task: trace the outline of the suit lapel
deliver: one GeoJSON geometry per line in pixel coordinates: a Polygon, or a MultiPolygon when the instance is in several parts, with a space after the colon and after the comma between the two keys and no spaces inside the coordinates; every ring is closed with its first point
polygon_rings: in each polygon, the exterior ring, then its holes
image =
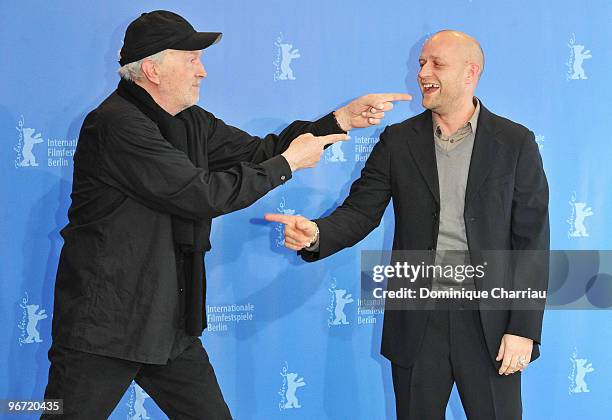
{"type": "Polygon", "coordinates": [[[417,135],[413,141],[408,141],[409,147],[417,166],[429,188],[437,203],[439,204],[440,200],[438,174],[435,153],[435,147],[433,135],[432,115],[430,111],[424,111],[414,122],[412,126],[417,135]]]}
{"type": "Polygon", "coordinates": [[[476,194],[494,165],[499,151],[500,144],[495,127],[493,116],[481,103],[480,116],[479,114],[477,129],[473,147],[468,176],[465,198],[465,206],[473,199],[476,194]]]}

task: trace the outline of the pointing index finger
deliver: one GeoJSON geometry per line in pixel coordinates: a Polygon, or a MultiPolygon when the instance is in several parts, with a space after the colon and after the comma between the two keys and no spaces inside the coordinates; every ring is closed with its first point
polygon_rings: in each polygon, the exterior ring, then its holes
{"type": "Polygon", "coordinates": [[[318,140],[324,145],[332,144],[337,142],[340,141],[344,141],[350,138],[345,134],[329,134],[331,135],[322,136],[318,137],[318,140]]]}
{"type": "Polygon", "coordinates": [[[292,216],[281,214],[276,214],[268,213],[264,215],[264,219],[271,222],[277,222],[282,223],[286,225],[293,224],[293,221],[292,216]]]}
{"type": "Polygon", "coordinates": [[[412,96],[408,94],[402,93],[385,93],[383,94],[376,94],[376,95],[381,102],[406,101],[411,100],[412,96]]]}

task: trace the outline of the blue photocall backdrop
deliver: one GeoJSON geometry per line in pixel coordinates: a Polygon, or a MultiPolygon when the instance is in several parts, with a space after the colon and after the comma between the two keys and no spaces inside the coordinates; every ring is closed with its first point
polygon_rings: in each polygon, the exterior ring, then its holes
{"type": "MultiPolygon", "coordinates": [[[[437,2],[397,1],[157,1],[3,1],[0,7],[0,131],[1,211],[0,398],[41,400],[47,378],[55,274],[62,241],[58,231],[66,224],[72,176],[72,156],[84,116],[113,91],[117,83],[117,56],[127,24],[142,12],[165,8],[185,16],[197,29],[224,32],[223,41],[204,52],[203,60],[209,75],[203,84],[200,105],[229,123],[257,135],[279,131],[295,119],[315,119],[365,93],[395,91],[412,93],[416,99],[410,103],[398,103],[384,124],[396,123],[422,111],[416,80],[419,50],[427,36],[443,28],[462,29],[480,40],[486,55],[486,68],[476,94],[490,110],[525,125],[535,132],[550,183],[552,248],[557,249],[610,249],[612,230],[606,220],[612,209],[610,189],[612,152],[608,144],[612,127],[610,96],[612,5],[611,1],[529,1],[441,0],[437,2]]],[[[389,208],[379,228],[356,246],[316,264],[306,264],[282,246],[282,228],[260,220],[266,211],[317,217],[340,204],[384,127],[352,131],[351,141],[327,150],[318,168],[303,171],[249,208],[220,218],[213,223],[212,250],[207,256],[209,328],[202,338],[217,373],[223,393],[236,419],[394,419],[394,401],[389,362],[379,355],[383,308],[362,306],[359,297],[360,250],[391,248],[393,217],[389,208]]],[[[608,419],[612,417],[611,310],[556,311],[545,313],[542,356],[522,377],[525,419],[608,419]]],[[[132,384],[111,419],[166,418],[149,396],[132,384]]],[[[454,390],[447,412],[448,419],[465,419],[458,395],[454,390]]]]}

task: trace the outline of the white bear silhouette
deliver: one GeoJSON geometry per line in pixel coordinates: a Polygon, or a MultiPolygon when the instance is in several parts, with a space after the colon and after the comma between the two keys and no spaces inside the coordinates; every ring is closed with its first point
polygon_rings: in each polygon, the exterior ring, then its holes
{"type": "Polygon", "coordinates": [[[576,385],[573,391],[575,393],[590,392],[585,381],[585,377],[586,373],[594,372],[594,368],[592,367],[592,363],[586,364],[587,360],[585,359],[575,359],[576,367],[577,369],[575,381],[576,385]]]}
{"type": "Polygon", "coordinates": [[[144,402],[146,398],[150,398],[148,394],[138,385],[134,384],[135,395],[134,410],[134,415],[129,419],[134,420],[143,420],[150,419],[146,410],[144,406],[144,402]]]}
{"type": "Polygon", "coordinates": [[[281,43],[277,45],[279,45],[281,49],[281,61],[280,65],[281,73],[278,78],[281,80],[295,80],[293,73],[293,71],[290,66],[291,62],[294,58],[298,58],[301,57],[298,49],[294,49],[292,44],[285,43],[281,43]]]}
{"type": "Polygon", "coordinates": [[[287,401],[284,406],[285,409],[292,408],[299,408],[301,407],[296,396],[296,392],[297,388],[305,386],[306,384],[302,378],[297,378],[297,373],[286,373],[287,384],[287,388],[285,396],[287,401]]]}
{"type": "Polygon", "coordinates": [[[586,207],[586,203],[574,202],[575,210],[574,229],[570,236],[574,237],[588,237],[589,235],[587,232],[586,227],[584,223],[586,217],[594,215],[591,207],[586,207]]]}
{"type": "Polygon", "coordinates": [[[43,319],[47,318],[47,314],[46,314],[44,309],[37,313],[39,305],[26,305],[25,307],[27,311],[28,319],[26,328],[27,336],[23,342],[25,343],[42,342],[39,332],[36,328],[38,322],[43,319]]]}
{"type": "Polygon", "coordinates": [[[21,151],[23,159],[19,166],[38,166],[33,151],[34,144],[42,143],[43,141],[40,133],[35,134],[35,129],[31,128],[27,128],[23,127],[22,131],[24,143],[21,151]]]}
{"type": "Polygon", "coordinates": [[[344,312],[344,308],[346,304],[354,302],[351,294],[346,294],[346,290],[341,289],[334,290],[336,302],[334,312],[335,318],[332,323],[332,325],[349,324],[346,318],[346,314],[344,312]]]}
{"type": "Polygon", "coordinates": [[[330,146],[331,154],[331,158],[330,156],[329,161],[334,162],[346,162],[346,159],[343,152],[342,147],[342,143],[340,142],[336,142],[330,146]]]}
{"type": "Polygon", "coordinates": [[[574,58],[573,65],[573,72],[571,79],[585,79],[589,78],[585,75],[585,71],[582,65],[585,59],[593,58],[589,50],[584,51],[585,46],[576,44],[572,46],[574,58]]]}

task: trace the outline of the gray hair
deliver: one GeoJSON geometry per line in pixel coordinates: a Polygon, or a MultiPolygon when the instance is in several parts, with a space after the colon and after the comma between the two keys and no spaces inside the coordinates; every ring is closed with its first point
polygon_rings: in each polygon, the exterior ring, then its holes
{"type": "Polygon", "coordinates": [[[126,64],[118,69],[119,76],[126,80],[136,82],[144,77],[142,70],[142,64],[144,60],[151,60],[158,64],[162,62],[168,50],[164,50],[162,51],[137,61],[126,64]]]}

